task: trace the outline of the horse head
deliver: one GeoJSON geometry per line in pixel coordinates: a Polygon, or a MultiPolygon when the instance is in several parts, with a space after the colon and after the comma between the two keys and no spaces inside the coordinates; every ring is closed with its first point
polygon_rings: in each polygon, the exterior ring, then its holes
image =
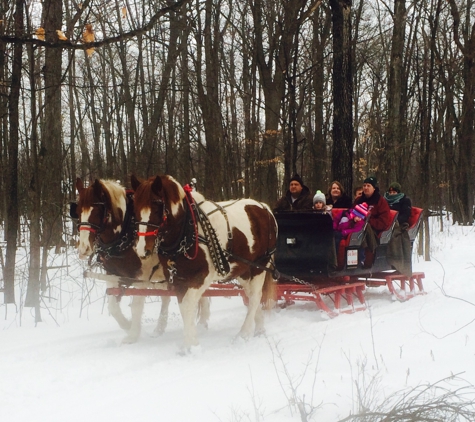
{"type": "Polygon", "coordinates": [[[94,253],[94,245],[99,239],[104,242],[109,242],[121,232],[122,225],[126,209],[126,204],[125,189],[117,183],[112,181],[96,179],[89,187],[84,187],[83,181],[77,177],[76,185],[79,195],[79,199],[77,207],[77,214],[79,218],[78,228],[79,230],[79,242],[78,251],[80,259],[85,259],[94,253]]]}
{"type": "Polygon", "coordinates": [[[152,177],[145,181],[141,181],[132,174],[131,179],[132,188],[135,192],[134,196],[136,224],[138,225],[138,239],[136,245],[136,250],[139,256],[143,259],[157,252],[159,246],[165,247],[175,242],[179,235],[185,214],[183,203],[185,196],[185,192],[183,188],[173,177],[165,175],[152,177]]]}

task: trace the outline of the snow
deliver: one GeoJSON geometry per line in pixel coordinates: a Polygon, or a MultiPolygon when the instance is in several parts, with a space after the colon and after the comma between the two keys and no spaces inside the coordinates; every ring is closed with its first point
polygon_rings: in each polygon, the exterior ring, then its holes
{"type": "MultiPolygon", "coordinates": [[[[437,222],[433,220],[431,262],[425,262],[414,253],[413,270],[425,272],[424,288],[427,293],[404,302],[394,301],[386,287],[368,288],[365,294],[368,310],[331,319],[317,310],[315,304],[302,302],[266,315],[266,336],[256,337],[246,342],[234,339],[244,319],[246,310],[240,298],[212,298],[209,329],[199,328],[200,346],[184,357],[178,353],[182,334],[182,325],[176,300],[172,299],[167,330],[161,337],[151,337],[160,311],[160,298],[148,298],[145,306],[142,334],[138,342],[130,345],[120,343],[125,334],[108,314],[104,298],[105,286],[103,282],[82,278],[84,264],[78,260],[73,250],[55,257],[51,265],[69,267],[49,270],[50,288],[42,305],[42,322],[35,327],[33,311],[29,308],[0,305],[3,317],[0,323],[0,420],[12,422],[49,421],[158,421],[301,421],[295,402],[304,400],[307,412],[314,411],[307,420],[336,421],[360,410],[359,404],[381,403],[395,392],[437,382],[455,375],[459,379],[447,379],[448,389],[475,384],[475,340],[474,329],[475,309],[475,269],[474,260],[475,228],[454,226],[447,223],[441,233],[437,222]]],[[[23,301],[26,281],[18,284],[17,302],[23,301]]],[[[127,314],[130,298],[123,298],[122,310],[127,314]]]]}

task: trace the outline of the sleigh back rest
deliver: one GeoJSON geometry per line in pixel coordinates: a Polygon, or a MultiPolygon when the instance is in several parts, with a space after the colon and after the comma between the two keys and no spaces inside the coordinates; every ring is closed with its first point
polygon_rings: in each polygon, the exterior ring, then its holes
{"type": "Polygon", "coordinates": [[[390,223],[388,228],[380,233],[379,234],[378,236],[380,240],[380,244],[388,244],[391,239],[395,224],[397,220],[398,213],[399,212],[394,210],[390,210],[390,223]]]}
{"type": "Polygon", "coordinates": [[[332,218],[335,219],[339,217],[343,212],[347,210],[347,208],[332,208],[331,210],[332,218]]]}
{"type": "Polygon", "coordinates": [[[419,230],[420,225],[422,221],[423,213],[423,208],[413,207],[411,209],[411,213],[408,222],[409,226],[407,232],[408,230],[409,237],[411,241],[414,241],[416,237],[419,230]]]}

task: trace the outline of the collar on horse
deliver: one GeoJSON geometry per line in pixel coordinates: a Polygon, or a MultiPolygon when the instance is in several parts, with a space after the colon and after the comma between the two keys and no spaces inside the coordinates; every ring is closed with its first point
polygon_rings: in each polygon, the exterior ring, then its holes
{"type": "Polygon", "coordinates": [[[97,236],[95,242],[95,252],[103,259],[120,256],[121,253],[131,247],[135,240],[135,221],[134,212],[133,193],[127,192],[126,196],[127,198],[127,202],[126,211],[122,225],[122,229],[117,239],[109,243],[104,243],[101,238],[100,233],[97,236]]]}

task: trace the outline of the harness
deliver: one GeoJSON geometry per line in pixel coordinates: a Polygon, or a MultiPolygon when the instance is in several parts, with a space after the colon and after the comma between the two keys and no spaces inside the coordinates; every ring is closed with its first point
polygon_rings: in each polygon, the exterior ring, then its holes
{"type": "MultiPolygon", "coordinates": [[[[173,278],[177,271],[175,267],[175,261],[178,256],[182,255],[191,260],[197,258],[198,248],[198,242],[207,245],[214,266],[219,275],[225,277],[230,271],[229,257],[259,269],[274,272],[276,269],[270,269],[258,263],[270,258],[275,250],[267,251],[265,255],[253,261],[237,256],[232,253],[233,236],[228,217],[225,208],[235,204],[238,200],[222,206],[212,201],[205,201],[213,204],[216,208],[206,214],[200,206],[204,202],[196,203],[191,194],[192,188],[188,185],[183,186],[185,192],[185,197],[183,200],[183,205],[186,213],[185,222],[182,226],[181,230],[181,234],[173,244],[165,247],[162,244],[167,233],[166,228],[168,211],[165,207],[162,211],[162,221],[157,225],[146,222],[136,222],[136,224],[142,224],[156,228],[152,231],[142,232],[137,232],[137,236],[156,236],[154,248],[154,253],[158,253],[165,256],[169,256],[168,265],[170,276],[169,283],[173,283],[173,278]],[[226,222],[227,230],[227,246],[224,250],[219,241],[216,231],[209,220],[209,216],[218,211],[222,214],[226,222]],[[203,237],[198,235],[198,223],[201,224],[204,235],[203,237]],[[194,251],[191,255],[188,253],[194,246],[194,251]]],[[[159,199],[155,201],[164,205],[163,200],[159,199]]]]}

